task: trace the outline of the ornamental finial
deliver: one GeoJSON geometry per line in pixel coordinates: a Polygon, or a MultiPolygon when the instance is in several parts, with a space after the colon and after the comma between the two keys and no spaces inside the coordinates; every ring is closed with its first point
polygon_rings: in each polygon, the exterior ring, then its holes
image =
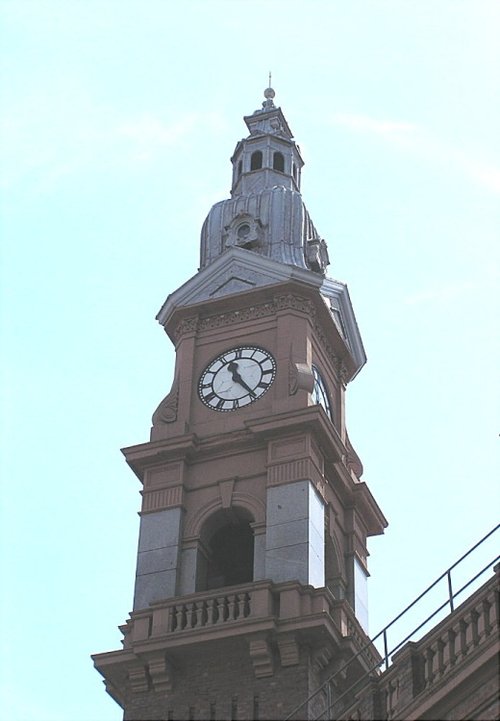
{"type": "Polygon", "coordinates": [[[275,96],[275,92],[271,85],[271,81],[272,75],[270,70],[269,73],[269,83],[268,87],[264,91],[264,96],[266,99],[262,104],[263,110],[274,108],[274,104],[273,99],[275,96]]]}

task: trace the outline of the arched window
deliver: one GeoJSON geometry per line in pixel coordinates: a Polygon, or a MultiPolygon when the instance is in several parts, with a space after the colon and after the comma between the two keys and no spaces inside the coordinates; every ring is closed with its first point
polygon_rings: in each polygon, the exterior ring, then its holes
{"type": "Polygon", "coordinates": [[[207,566],[207,590],[215,588],[240,584],[253,581],[254,534],[248,522],[226,525],[219,529],[213,536],[209,545],[210,554],[207,566]]]}
{"type": "Polygon", "coordinates": [[[241,176],[242,172],[242,161],[240,160],[238,164],[238,179],[241,176]]]}
{"type": "Polygon", "coordinates": [[[256,170],[262,168],[262,164],[263,158],[262,151],[258,150],[253,153],[252,152],[250,169],[252,170],[256,170]]]}
{"type": "Polygon", "coordinates": [[[198,553],[196,590],[200,591],[253,582],[254,555],[254,533],[250,524],[253,520],[250,513],[244,509],[232,507],[231,512],[222,509],[213,514],[203,525],[200,536],[201,542],[198,553]]]}
{"type": "Polygon", "coordinates": [[[284,157],[282,153],[280,152],[275,152],[273,156],[273,169],[278,170],[276,171],[284,172],[284,157]]]}

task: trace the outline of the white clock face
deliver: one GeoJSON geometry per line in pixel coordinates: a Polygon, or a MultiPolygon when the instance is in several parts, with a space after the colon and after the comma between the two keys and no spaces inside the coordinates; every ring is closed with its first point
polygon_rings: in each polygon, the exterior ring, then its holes
{"type": "Polygon", "coordinates": [[[246,406],[258,400],[269,388],[274,380],[276,372],[276,363],[272,355],[263,349],[255,346],[243,346],[227,350],[210,363],[201,375],[198,386],[199,397],[204,404],[213,410],[223,412],[232,411],[246,406]]]}
{"type": "Polygon", "coordinates": [[[328,392],[324,381],[317,367],[313,365],[312,369],[314,377],[314,384],[312,396],[315,403],[322,406],[330,419],[333,421],[331,406],[328,392]]]}

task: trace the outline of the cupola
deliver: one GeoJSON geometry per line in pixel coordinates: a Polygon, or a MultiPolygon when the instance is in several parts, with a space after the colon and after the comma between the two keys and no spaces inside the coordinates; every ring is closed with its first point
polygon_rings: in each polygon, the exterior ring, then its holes
{"type": "Polygon", "coordinates": [[[281,109],[274,104],[275,90],[269,86],[264,92],[265,100],[262,104],[262,109],[258,109],[251,115],[243,117],[250,135],[237,144],[231,160],[233,167],[233,177],[231,193],[233,197],[277,186],[281,186],[293,190],[300,191],[300,180],[301,170],[304,164],[298,145],[293,140],[293,135],[281,109]]]}
{"type": "Polygon", "coordinates": [[[274,104],[275,91],[269,86],[264,92],[265,99],[261,108],[244,118],[250,135],[238,142],[231,160],[233,167],[231,197],[215,204],[209,212],[201,231],[200,254],[200,269],[205,268],[231,248],[241,248],[282,263],[309,270],[324,276],[329,260],[326,242],[318,233],[303,202],[300,190],[301,170],[304,163],[282,110],[274,104]]]}

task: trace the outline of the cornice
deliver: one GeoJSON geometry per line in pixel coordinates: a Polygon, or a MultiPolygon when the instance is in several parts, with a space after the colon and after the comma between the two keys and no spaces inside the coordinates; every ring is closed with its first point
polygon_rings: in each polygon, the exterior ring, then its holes
{"type": "Polygon", "coordinates": [[[306,315],[313,328],[316,336],[328,356],[334,360],[341,381],[346,384],[356,375],[364,361],[364,357],[356,360],[346,339],[341,334],[324,297],[318,293],[317,288],[302,284],[300,280],[290,278],[288,281],[233,295],[230,301],[227,297],[192,306],[180,307],[172,312],[164,327],[176,346],[185,338],[239,324],[246,324],[262,319],[271,318],[286,310],[306,315]]]}

